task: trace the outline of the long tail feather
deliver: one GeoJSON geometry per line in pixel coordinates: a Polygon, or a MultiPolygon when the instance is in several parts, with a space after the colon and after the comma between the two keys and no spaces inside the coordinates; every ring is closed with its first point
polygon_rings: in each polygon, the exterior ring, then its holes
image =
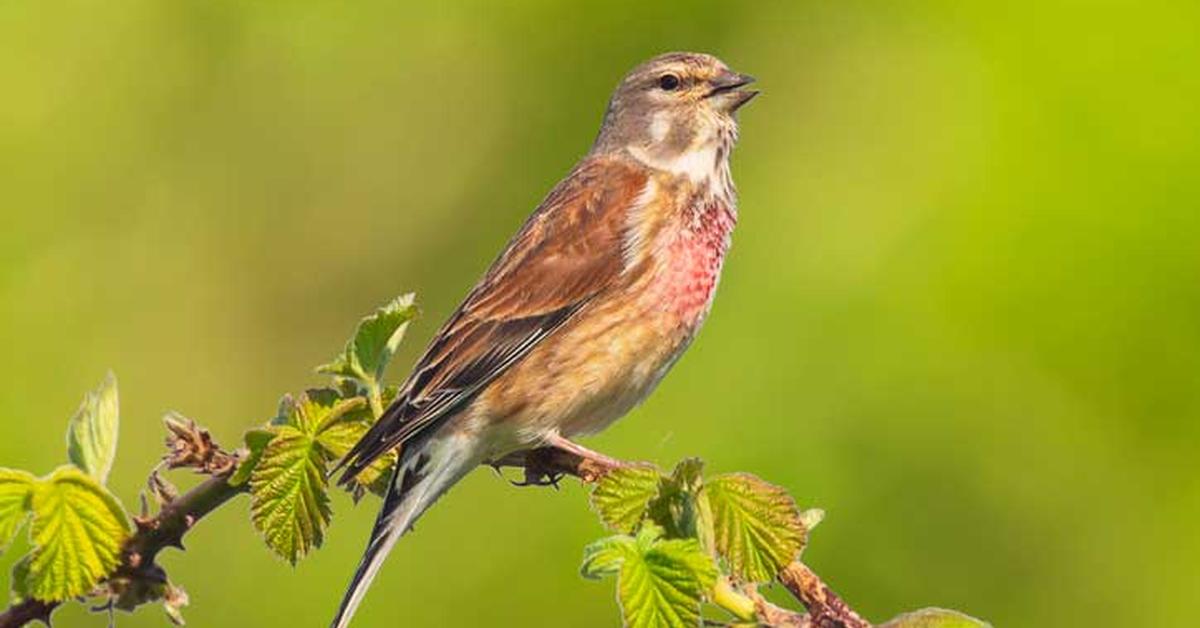
{"type": "Polygon", "coordinates": [[[446,435],[408,444],[403,450],[382,507],[375,524],[366,550],[330,628],[346,628],[387,555],[401,536],[410,529],[417,518],[454,484],[482,461],[482,457],[477,453],[474,438],[458,435],[446,435]]]}

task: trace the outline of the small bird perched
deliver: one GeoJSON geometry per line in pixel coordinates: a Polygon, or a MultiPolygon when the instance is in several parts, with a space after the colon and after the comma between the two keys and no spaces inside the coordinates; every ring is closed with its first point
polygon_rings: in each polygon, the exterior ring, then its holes
{"type": "Polygon", "coordinates": [[[382,455],[399,448],[399,460],[363,558],[331,626],[346,627],[389,550],[427,508],[473,468],[517,451],[541,447],[559,448],[587,458],[609,460],[568,439],[600,431],[646,398],[691,342],[709,312],[736,218],[736,196],[728,161],[737,137],[736,111],[759,93],[741,88],[754,81],[707,54],[669,52],[631,70],[614,91],[593,148],[549,194],[430,343],[394,402],[341,462],[345,484],[382,455]]]}

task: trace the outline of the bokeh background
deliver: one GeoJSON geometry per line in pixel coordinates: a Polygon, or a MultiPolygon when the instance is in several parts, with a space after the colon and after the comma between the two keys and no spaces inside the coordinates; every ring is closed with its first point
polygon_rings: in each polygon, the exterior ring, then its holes
{"type": "MultiPolygon", "coordinates": [[[[590,444],[619,457],[673,461],[699,454],[713,471],[747,470],[789,487],[803,504],[828,510],[805,556],[836,590],[874,620],[928,604],[960,608],[1004,626],[1195,625],[1200,583],[1200,210],[1196,2],[629,2],[421,4],[140,0],[112,3],[0,2],[0,347],[0,464],[45,472],[64,460],[64,421],[109,367],[120,377],[124,421],[113,486],[130,506],[161,449],[160,414],[173,408],[206,424],[226,444],[271,415],[280,394],[320,382],[310,369],[334,355],[359,317],[398,293],[416,290],[424,309],[391,373],[396,379],[523,219],[593,140],[610,88],[637,61],[673,48],[709,51],[759,78],[764,95],[745,110],[733,168],[741,191],[741,220],[714,313],[698,342],[648,403],[590,444]]],[[[577,483],[561,491],[517,489],[481,470],[448,495],[395,551],[360,614],[358,626],[613,626],[617,621],[612,585],[576,576],[582,545],[602,534],[577,483]]],[[[225,508],[190,535],[188,553],[168,552],[163,562],[193,598],[186,614],[193,626],[321,626],[327,621],[357,560],[375,508],[339,497],[326,547],[294,569],[271,557],[250,527],[245,499],[225,508]]],[[[77,606],[58,613],[58,626],[103,625],[77,606]]],[[[164,626],[162,611],[145,606],[120,626],[164,626]]],[[[5,574],[21,547],[0,559],[5,574]]]]}

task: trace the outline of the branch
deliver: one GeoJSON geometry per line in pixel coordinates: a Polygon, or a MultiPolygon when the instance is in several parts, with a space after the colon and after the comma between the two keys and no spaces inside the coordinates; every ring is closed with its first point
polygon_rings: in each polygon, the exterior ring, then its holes
{"type": "Polygon", "coordinates": [[[795,561],[782,569],[778,577],[780,582],[808,609],[814,628],[871,628],[871,624],[863,619],[826,585],[820,579],[816,574],[799,561],[795,561]]]}
{"type": "MultiPolygon", "coordinates": [[[[167,582],[165,571],[154,562],[158,553],[166,547],[183,548],[182,538],[199,520],[229,500],[247,490],[246,485],[232,487],[227,481],[237,464],[226,464],[224,468],[181,496],[166,501],[156,516],[135,516],[136,532],[124,542],[121,562],[105,584],[113,596],[111,603],[113,607],[128,610],[158,597],[167,582]]],[[[50,615],[61,602],[45,602],[30,598],[14,604],[0,614],[0,628],[15,628],[38,620],[50,626],[50,615]]],[[[207,444],[209,450],[186,465],[172,465],[172,461],[187,452],[175,446],[177,440],[167,439],[173,450],[167,457],[168,466],[193,466],[198,469],[213,468],[213,461],[237,461],[244,457],[222,451],[212,443],[206,432],[192,425],[192,435],[196,437],[195,442],[207,444]]],[[[151,475],[152,486],[158,483],[156,474],[151,475]]],[[[180,434],[168,423],[176,439],[180,434]]]]}

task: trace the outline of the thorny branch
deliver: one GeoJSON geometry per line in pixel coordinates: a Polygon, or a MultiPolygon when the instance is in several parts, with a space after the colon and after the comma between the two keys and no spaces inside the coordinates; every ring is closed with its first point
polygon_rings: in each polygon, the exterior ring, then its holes
{"type": "MultiPolygon", "coordinates": [[[[167,587],[167,595],[171,595],[165,571],[155,563],[158,553],[168,547],[183,549],[183,536],[205,516],[247,489],[246,485],[232,486],[227,480],[244,458],[243,452],[226,452],[214,443],[208,432],[193,423],[167,420],[169,452],[159,466],[191,468],[209,477],[184,494],[176,496],[173,487],[158,475],[158,467],[152,472],[149,483],[151,492],[163,506],[153,517],[146,512],[135,518],[136,530],[124,545],[121,564],[103,586],[109,591],[110,603],[103,608],[130,610],[157,597],[167,587]]],[[[757,625],[775,628],[872,628],[870,624],[853,611],[806,566],[797,561],[782,570],[778,579],[807,609],[809,613],[800,613],[772,605],[750,586],[736,592],[753,602],[757,625]]],[[[555,485],[565,475],[573,476],[585,483],[593,483],[621,464],[606,458],[592,458],[561,449],[547,447],[517,452],[488,464],[494,468],[513,467],[524,469],[524,485],[555,485]]],[[[26,599],[0,613],[0,628],[16,628],[34,621],[50,624],[50,616],[59,603],[26,599]]]]}
{"type": "MultiPolygon", "coordinates": [[[[171,468],[187,466],[211,476],[179,497],[172,496],[174,489],[157,475],[157,467],[149,480],[151,491],[163,505],[156,515],[148,515],[145,500],[142,514],[134,518],[136,530],[123,545],[121,563],[107,581],[101,585],[109,590],[111,607],[129,610],[152,599],[168,585],[165,571],[154,562],[159,552],[166,547],[183,548],[183,536],[203,517],[245,490],[245,486],[233,487],[227,481],[240,455],[223,451],[212,441],[207,432],[194,424],[186,425],[174,424],[168,420],[167,425],[170,432],[166,442],[170,451],[164,458],[164,463],[171,468]]],[[[26,599],[0,613],[0,628],[16,628],[37,620],[50,626],[50,616],[60,603],[26,599]]]]}

